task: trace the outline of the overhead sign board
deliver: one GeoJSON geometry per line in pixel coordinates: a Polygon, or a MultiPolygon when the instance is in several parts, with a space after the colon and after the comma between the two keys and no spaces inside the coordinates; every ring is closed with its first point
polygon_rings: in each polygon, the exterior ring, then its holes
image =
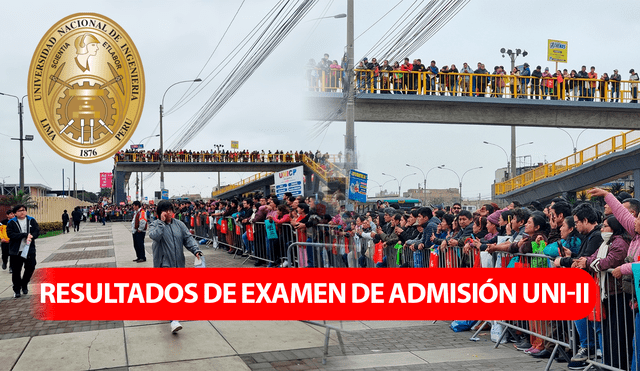
{"type": "Polygon", "coordinates": [[[549,39],[548,42],[548,54],[547,59],[548,61],[557,62],[567,63],[568,57],[568,41],[553,40],[549,39]]]}
{"type": "Polygon", "coordinates": [[[282,200],[286,192],[291,192],[293,196],[298,196],[303,195],[304,181],[303,167],[301,166],[278,172],[274,174],[276,195],[278,199],[282,200]]]}

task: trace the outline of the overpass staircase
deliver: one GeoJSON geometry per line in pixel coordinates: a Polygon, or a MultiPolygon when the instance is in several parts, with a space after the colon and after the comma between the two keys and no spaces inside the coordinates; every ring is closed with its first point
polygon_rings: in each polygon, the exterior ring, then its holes
{"type": "Polygon", "coordinates": [[[524,202],[549,200],[564,193],[573,194],[592,187],[629,175],[634,175],[634,184],[640,184],[640,131],[631,130],[621,133],[554,162],[548,163],[514,177],[506,181],[494,184],[494,197],[524,202]]]}
{"type": "MultiPolygon", "coordinates": [[[[300,159],[305,169],[305,174],[311,173],[315,179],[327,186],[330,192],[334,192],[339,189],[344,189],[346,183],[346,179],[343,169],[336,165],[335,160],[336,156],[330,156],[329,160],[322,165],[316,162],[306,155],[301,155],[300,159]]],[[[233,184],[228,185],[216,191],[212,192],[211,196],[215,198],[223,198],[255,190],[275,183],[274,172],[260,172],[233,184]]],[[[298,166],[299,163],[292,163],[291,167],[298,166]]]]}

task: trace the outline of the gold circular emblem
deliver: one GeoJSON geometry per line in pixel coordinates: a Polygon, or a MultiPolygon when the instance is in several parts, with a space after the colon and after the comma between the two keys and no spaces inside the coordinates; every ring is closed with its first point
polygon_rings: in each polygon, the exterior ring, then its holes
{"type": "Polygon", "coordinates": [[[29,106],[35,125],[45,142],[59,155],[69,160],[80,163],[91,163],[110,158],[128,142],[136,127],[142,113],[145,90],[143,67],[137,49],[128,34],[113,20],[95,13],[79,13],[64,18],[48,30],[41,40],[33,56],[29,70],[28,85],[29,106]]]}

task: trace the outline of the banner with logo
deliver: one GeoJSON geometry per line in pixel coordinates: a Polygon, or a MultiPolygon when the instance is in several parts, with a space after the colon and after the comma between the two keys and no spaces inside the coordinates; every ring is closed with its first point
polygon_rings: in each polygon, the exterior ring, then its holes
{"type": "Polygon", "coordinates": [[[553,40],[549,39],[548,42],[548,54],[547,61],[567,63],[568,57],[568,42],[566,41],[553,40]]]}
{"type": "Polygon", "coordinates": [[[276,195],[278,199],[282,200],[285,192],[291,192],[294,196],[298,196],[303,195],[303,180],[304,182],[303,166],[299,166],[294,168],[278,172],[274,174],[275,184],[275,189],[276,195]]]}

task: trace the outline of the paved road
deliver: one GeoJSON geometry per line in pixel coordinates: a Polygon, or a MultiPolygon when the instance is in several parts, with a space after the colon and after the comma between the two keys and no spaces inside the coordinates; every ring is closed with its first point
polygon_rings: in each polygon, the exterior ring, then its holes
{"type": "MultiPolygon", "coordinates": [[[[342,356],[333,335],[326,365],[322,366],[322,350],[324,331],[320,328],[296,321],[277,322],[227,321],[183,321],[184,330],[176,335],[170,334],[168,322],[148,321],[38,321],[29,314],[29,296],[13,300],[9,270],[0,272],[0,370],[86,370],[93,369],[116,370],[263,370],[356,369],[381,370],[542,370],[546,364],[516,351],[510,344],[494,350],[488,332],[482,333],[478,342],[469,341],[470,333],[453,333],[448,327],[448,322],[408,321],[362,321],[344,322],[346,354],[342,356]]],[[[83,223],[79,232],[37,240],[38,267],[151,267],[151,241],[147,239],[145,245],[148,254],[146,263],[134,263],[135,255],[128,223],[110,223],[105,226],[93,223],[83,223]]],[[[234,258],[221,250],[203,248],[208,266],[221,267],[254,267],[248,262],[242,266],[243,258],[234,258]]],[[[552,370],[566,370],[566,364],[554,364],[552,370]]],[[[193,256],[187,253],[187,265],[193,264],[193,256]]]]}

